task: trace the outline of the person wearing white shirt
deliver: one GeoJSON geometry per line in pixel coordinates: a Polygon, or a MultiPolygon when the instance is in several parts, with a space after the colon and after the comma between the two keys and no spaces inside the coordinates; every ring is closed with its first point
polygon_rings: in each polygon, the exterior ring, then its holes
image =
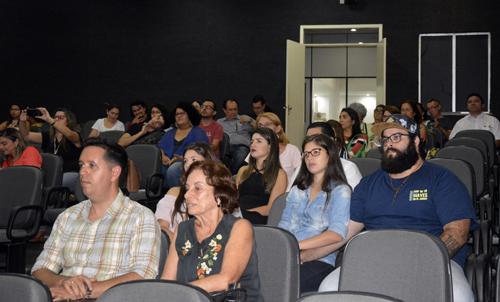
{"type": "Polygon", "coordinates": [[[485,104],[483,99],[481,95],[474,93],[467,96],[467,107],[469,114],[458,121],[455,125],[452,130],[449,138],[451,139],[459,132],[463,130],[477,129],[482,130],[487,130],[494,134],[497,146],[498,148],[500,145],[500,123],[498,119],[491,115],[482,111],[485,104]]]}
{"type": "Polygon", "coordinates": [[[100,133],[108,131],[118,130],[119,131],[125,131],[124,124],[120,121],[118,119],[120,111],[119,106],[111,104],[106,104],[106,117],[99,119],[93,124],[91,133],[89,134],[89,138],[94,137],[98,137],[100,133]]]}

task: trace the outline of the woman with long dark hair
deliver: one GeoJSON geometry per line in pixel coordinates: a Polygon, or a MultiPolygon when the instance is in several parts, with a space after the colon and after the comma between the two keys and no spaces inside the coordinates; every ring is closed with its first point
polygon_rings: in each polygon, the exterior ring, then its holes
{"type": "MultiPolygon", "coordinates": [[[[342,241],[347,233],[347,225],[349,218],[349,213],[351,189],[347,182],[340,160],[337,149],[332,139],[323,134],[318,134],[305,137],[303,144],[303,162],[299,173],[292,188],[287,196],[286,205],[278,226],[291,232],[298,239],[300,251],[305,251],[317,249],[342,241]]],[[[317,291],[321,282],[334,268],[336,252],[322,258],[302,263],[301,268],[300,280],[301,292],[317,291]]]]}
{"type": "Polygon", "coordinates": [[[360,126],[361,125],[358,113],[351,108],[343,108],[339,117],[339,121],[342,126],[344,134],[344,139],[346,150],[348,154],[349,158],[358,157],[364,157],[364,156],[368,142],[368,138],[367,135],[362,133],[360,126]]]}
{"type": "Polygon", "coordinates": [[[421,140],[421,141],[425,142],[427,138],[426,127],[425,128],[423,117],[417,105],[417,103],[411,100],[403,100],[400,104],[400,108],[401,114],[402,114],[408,117],[416,122],[419,126],[419,136],[421,140]]]}
{"type": "Polygon", "coordinates": [[[274,201],[277,197],[285,192],[287,187],[287,175],[281,167],[279,158],[278,141],[276,134],[271,129],[265,128],[257,128],[254,132],[251,139],[249,165],[241,167],[237,174],[236,181],[240,196],[240,207],[243,217],[249,220],[254,224],[266,224],[268,215],[274,201]]]}
{"type": "Polygon", "coordinates": [[[110,131],[125,131],[125,127],[123,123],[118,119],[120,114],[120,107],[115,104],[110,104],[106,103],[106,117],[99,119],[93,124],[92,129],[88,137],[90,138],[94,137],[98,137],[100,133],[110,131]]]}
{"type": "MultiPolygon", "coordinates": [[[[171,239],[179,223],[187,219],[187,215],[184,203],[185,188],[181,186],[176,186],[169,189],[165,196],[158,202],[155,214],[159,223],[161,228],[168,234],[171,239]]],[[[197,142],[189,145],[185,150],[183,154],[183,171],[187,171],[192,163],[199,161],[210,160],[216,161],[217,159],[211,148],[208,144],[201,142],[197,142]]]]}
{"type": "Polygon", "coordinates": [[[19,120],[21,112],[21,108],[20,105],[16,104],[11,104],[10,107],[9,112],[9,116],[8,120],[5,121],[0,124],[0,131],[2,131],[8,128],[13,128],[18,129],[19,127],[19,120]]]}
{"type": "Polygon", "coordinates": [[[14,128],[8,128],[0,132],[0,152],[4,157],[1,167],[4,168],[15,166],[33,166],[41,169],[42,159],[40,153],[35,147],[31,146],[27,146],[22,136],[19,131],[14,128]]]}

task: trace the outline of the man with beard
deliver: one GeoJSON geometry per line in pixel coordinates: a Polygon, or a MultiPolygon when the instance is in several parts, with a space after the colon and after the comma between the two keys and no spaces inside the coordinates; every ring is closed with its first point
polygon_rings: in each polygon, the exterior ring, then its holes
{"type": "MultiPolygon", "coordinates": [[[[385,122],[374,125],[373,130],[380,140],[384,152],[380,170],[362,179],[352,194],[348,235],[346,241],[363,230],[392,229],[402,229],[423,231],[439,237],[447,248],[450,258],[453,286],[454,301],[473,301],[473,294],[464,274],[463,268],[469,251],[466,245],[470,227],[475,225],[475,213],[466,188],[453,173],[443,168],[424,161],[422,157],[418,126],[414,121],[402,115],[393,115],[385,122]]],[[[338,286],[339,268],[324,279],[319,290],[324,291],[336,290],[338,286]]],[[[330,246],[330,250],[339,248],[342,244],[330,246]]]]}

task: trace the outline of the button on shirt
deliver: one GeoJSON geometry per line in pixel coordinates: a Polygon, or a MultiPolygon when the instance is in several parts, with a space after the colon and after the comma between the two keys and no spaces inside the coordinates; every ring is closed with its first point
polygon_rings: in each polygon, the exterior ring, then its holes
{"type": "Polygon", "coordinates": [[[61,275],[68,276],[83,275],[90,278],[94,278],[98,281],[108,280],[129,273],[134,272],[145,278],[155,278],[158,272],[160,248],[160,230],[153,213],[148,209],[129,199],[120,192],[102,218],[91,222],[88,218],[91,206],[90,200],[86,200],[64,211],[57,219],[54,225],[53,230],[31,272],[44,268],[61,275]]]}
{"type": "Polygon", "coordinates": [[[450,135],[449,139],[451,139],[459,132],[463,130],[471,130],[475,129],[480,130],[487,130],[494,134],[496,140],[500,140],[500,123],[498,119],[484,112],[483,112],[476,117],[471,116],[470,114],[457,121],[450,135]]]}
{"type": "Polygon", "coordinates": [[[236,117],[238,118],[233,119],[221,118],[217,122],[222,125],[224,132],[228,134],[230,138],[230,145],[241,145],[250,146],[250,136],[253,130],[251,123],[240,123],[240,116],[236,117]]]}
{"type": "MultiPolygon", "coordinates": [[[[350,215],[350,207],[351,189],[346,185],[339,185],[335,186],[332,184],[332,190],[327,201],[327,193],[323,191],[319,192],[314,200],[310,202],[310,187],[305,190],[301,190],[296,186],[292,187],[286,199],[286,206],[284,210],[278,226],[289,231],[300,241],[319,235],[325,231],[332,231],[345,238],[347,231],[347,227],[350,215]]],[[[332,265],[335,263],[336,253],[333,253],[319,260],[332,265]]]]}

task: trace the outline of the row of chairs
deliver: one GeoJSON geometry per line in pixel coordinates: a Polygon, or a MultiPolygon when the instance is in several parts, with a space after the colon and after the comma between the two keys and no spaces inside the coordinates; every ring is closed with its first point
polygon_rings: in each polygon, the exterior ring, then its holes
{"type": "MultiPolygon", "coordinates": [[[[313,293],[299,297],[299,251],[298,244],[293,235],[281,229],[267,226],[257,226],[255,230],[261,288],[265,301],[284,302],[302,301],[306,302],[325,301],[438,301],[453,302],[449,257],[443,243],[438,238],[422,232],[398,230],[385,230],[364,232],[351,239],[347,245],[343,256],[338,293],[313,293]]],[[[169,301],[212,301],[207,293],[192,286],[158,280],[145,280],[125,283],[108,290],[97,300],[103,302],[154,301],[165,301],[167,296],[169,301]]],[[[4,301],[13,301],[42,302],[49,301],[46,288],[37,281],[33,281],[28,276],[0,275],[0,290],[8,295],[2,297],[4,301]]]]}

